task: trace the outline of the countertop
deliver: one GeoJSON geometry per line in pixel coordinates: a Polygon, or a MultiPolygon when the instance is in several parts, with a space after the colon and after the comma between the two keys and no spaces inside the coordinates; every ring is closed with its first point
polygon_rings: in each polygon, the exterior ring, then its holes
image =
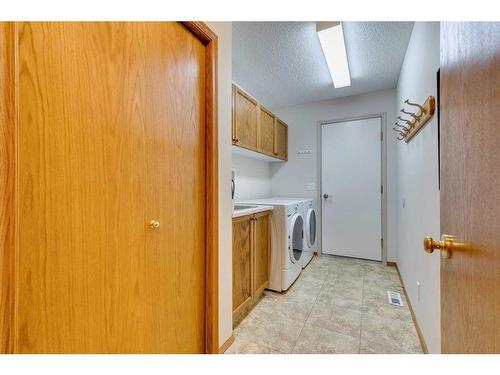
{"type": "Polygon", "coordinates": [[[274,209],[274,207],[272,206],[251,206],[253,205],[235,203],[235,205],[248,206],[249,206],[249,208],[238,210],[237,211],[233,210],[233,212],[232,217],[235,218],[248,215],[262,212],[266,211],[270,211],[274,209]]]}

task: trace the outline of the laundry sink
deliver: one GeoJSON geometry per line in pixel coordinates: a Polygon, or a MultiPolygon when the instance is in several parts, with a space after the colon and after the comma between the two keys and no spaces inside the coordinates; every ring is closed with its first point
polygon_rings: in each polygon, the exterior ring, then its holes
{"type": "Polygon", "coordinates": [[[234,211],[238,211],[243,210],[255,208],[259,207],[260,206],[244,205],[237,204],[235,205],[234,206],[234,211]]]}
{"type": "Polygon", "coordinates": [[[233,208],[233,212],[232,216],[233,218],[255,214],[266,211],[270,211],[274,208],[271,206],[258,205],[246,204],[235,204],[233,208]]]}

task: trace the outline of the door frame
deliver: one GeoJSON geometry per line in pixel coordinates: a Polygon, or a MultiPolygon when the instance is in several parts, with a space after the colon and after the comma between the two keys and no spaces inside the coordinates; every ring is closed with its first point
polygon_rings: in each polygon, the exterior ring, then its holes
{"type": "MultiPolygon", "coordinates": [[[[0,142],[3,146],[0,161],[0,254],[0,353],[15,353],[17,345],[17,289],[18,239],[18,214],[17,210],[18,198],[18,135],[17,102],[18,94],[17,77],[19,70],[17,55],[18,22],[0,22],[0,57],[3,64],[0,71],[0,142]]],[[[218,126],[217,116],[218,100],[217,88],[218,76],[217,72],[218,46],[217,36],[204,22],[181,22],[205,47],[205,80],[205,175],[206,182],[205,223],[206,229],[205,254],[205,353],[219,353],[219,316],[218,303],[219,299],[218,276],[218,126]]]]}
{"type": "Polygon", "coordinates": [[[205,353],[219,353],[219,320],[218,255],[219,247],[218,232],[219,228],[218,221],[218,103],[218,36],[203,22],[197,21],[181,22],[196,37],[205,45],[206,54],[205,65],[205,126],[206,130],[205,134],[206,148],[205,152],[206,172],[206,197],[205,212],[206,238],[205,257],[206,261],[205,310],[205,353]]]}
{"type": "Polygon", "coordinates": [[[381,195],[381,235],[383,242],[383,246],[381,246],[381,261],[383,265],[387,265],[387,189],[387,139],[386,135],[387,121],[387,115],[385,112],[356,116],[326,120],[321,120],[317,122],[317,132],[318,154],[317,160],[318,176],[317,184],[318,188],[318,199],[320,203],[317,206],[318,218],[316,227],[321,229],[318,238],[318,253],[322,255],[322,244],[323,240],[322,225],[323,218],[322,211],[323,206],[322,189],[322,130],[324,125],[329,125],[352,121],[379,118],[381,122],[381,133],[382,141],[380,142],[381,152],[381,180],[383,192],[381,195]]]}

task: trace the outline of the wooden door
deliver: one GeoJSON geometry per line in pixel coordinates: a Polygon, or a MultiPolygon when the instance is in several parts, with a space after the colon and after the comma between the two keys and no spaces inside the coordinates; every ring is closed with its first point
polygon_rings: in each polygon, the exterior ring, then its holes
{"type": "Polygon", "coordinates": [[[233,144],[253,150],[257,150],[257,129],[258,103],[252,98],[241,90],[236,86],[233,86],[233,107],[234,105],[233,114],[233,144]]]}
{"type": "Polygon", "coordinates": [[[453,236],[455,241],[465,245],[452,250],[451,259],[441,259],[441,291],[442,353],[500,353],[500,136],[498,120],[500,116],[500,23],[445,22],[441,24],[441,85],[440,89],[441,133],[441,233],[453,236]]]}
{"type": "Polygon", "coordinates": [[[262,106],[260,106],[259,109],[258,134],[258,151],[269,155],[273,156],[274,146],[275,128],[275,118],[273,114],[262,106]]]}
{"type": "Polygon", "coordinates": [[[233,219],[233,239],[232,243],[233,285],[233,314],[236,322],[239,316],[244,314],[245,308],[251,303],[253,294],[252,291],[252,277],[253,261],[252,252],[253,240],[252,236],[253,226],[253,219],[250,215],[233,219]]]}
{"type": "Polygon", "coordinates": [[[126,23],[34,23],[19,24],[19,168],[18,333],[17,351],[23,353],[148,353],[203,352],[205,347],[205,65],[205,46],[181,24],[136,22],[126,23]],[[149,228],[149,220],[158,220],[159,228],[149,228]]]}
{"type": "Polygon", "coordinates": [[[270,216],[269,212],[263,212],[265,213],[255,214],[254,227],[254,250],[253,248],[254,258],[254,281],[253,286],[254,296],[259,296],[269,284],[270,260],[271,238],[270,216]]]}
{"type": "Polygon", "coordinates": [[[275,150],[274,155],[281,159],[287,160],[288,144],[288,128],[286,124],[280,120],[276,118],[275,131],[275,150]]]}

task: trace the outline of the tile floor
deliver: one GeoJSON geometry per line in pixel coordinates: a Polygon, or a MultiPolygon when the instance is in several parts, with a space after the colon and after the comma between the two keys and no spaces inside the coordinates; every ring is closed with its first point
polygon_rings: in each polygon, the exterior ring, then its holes
{"type": "Polygon", "coordinates": [[[396,269],[392,267],[384,267],[380,263],[332,256],[315,257],[290,289],[284,294],[275,293],[266,291],[265,296],[235,330],[235,343],[225,352],[233,354],[254,353],[385,353],[421,353],[421,346],[404,295],[396,269]],[[387,299],[387,289],[400,292],[404,300],[404,307],[389,305],[387,299]]]}

